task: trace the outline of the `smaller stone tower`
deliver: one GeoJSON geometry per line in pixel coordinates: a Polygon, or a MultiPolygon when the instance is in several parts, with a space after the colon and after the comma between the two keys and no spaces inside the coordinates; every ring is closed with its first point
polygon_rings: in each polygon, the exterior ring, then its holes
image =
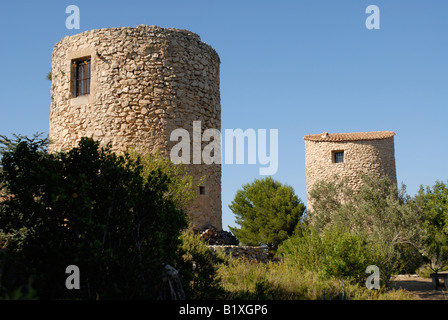
{"type": "Polygon", "coordinates": [[[396,172],[394,150],[394,139],[395,133],[391,131],[378,131],[374,132],[342,133],[331,134],[327,132],[320,134],[312,134],[304,136],[305,148],[306,181],[307,187],[307,205],[310,210],[312,206],[309,198],[309,194],[314,184],[321,180],[329,181],[336,175],[343,177],[347,177],[349,185],[356,188],[360,183],[362,174],[376,174],[380,176],[389,176],[392,181],[396,183],[396,172]]]}

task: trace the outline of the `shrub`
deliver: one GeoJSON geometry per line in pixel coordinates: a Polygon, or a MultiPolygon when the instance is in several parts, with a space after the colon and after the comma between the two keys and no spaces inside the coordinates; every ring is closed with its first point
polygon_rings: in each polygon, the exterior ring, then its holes
{"type": "Polygon", "coordinates": [[[320,233],[312,228],[301,227],[301,234],[287,240],[279,247],[279,253],[287,264],[303,271],[310,271],[314,272],[323,278],[333,277],[346,279],[354,283],[364,285],[367,276],[365,272],[368,265],[376,265],[382,269],[385,267],[381,262],[382,252],[380,248],[369,243],[366,235],[353,233],[343,229],[334,228],[324,233],[320,233]]]}
{"type": "Polygon", "coordinates": [[[425,232],[423,225],[423,213],[412,197],[407,195],[404,185],[400,190],[386,177],[363,176],[361,187],[356,190],[351,188],[341,179],[334,182],[319,182],[310,193],[313,209],[306,221],[319,232],[324,233],[335,228],[340,230],[342,229],[365,238],[368,248],[372,248],[376,262],[386,283],[390,280],[386,278],[409,265],[413,265],[415,270],[420,260],[418,252],[422,251],[425,232]]]}
{"type": "Polygon", "coordinates": [[[146,179],[151,176],[151,172],[160,170],[165,174],[169,176],[169,180],[167,194],[181,210],[187,210],[194,200],[196,196],[196,190],[198,189],[204,178],[201,179],[195,183],[192,176],[188,174],[184,166],[180,164],[175,164],[170,161],[170,159],[164,157],[159,153],[154,154],[137,152],[134,148],[129,153],[130,159],[135,161],[138,160],[143,166],[141,173],[144,179],[146,179]]]}
{"type": "Polygon", "coordinates": [[[221,264],[227,264],[229,260],[222,251],[212,252],[204,240],[202,239],[189,228],[183,232],[181,236],[182,244],[179,248],[178,257],[176,263],[176,267],[179,271],[180,276],[187,299],[214,299],[223,298],[224,292],[217,271],[221,264]]]}
{"type": "Polygon", "coordinates": [[[353,284],[348,280],[331,276],[327,277],[323,277],[314,271],[298,269],[296,265],[291,265],[284,262],[252,263],[239,259],[233,260],[229,265],[221,265],[218,271],[222,280],[222,284],[226,292],[226,299],[237,300],[256,300],[260,299],[267,300],[339,300],[344,298],[352,300],[375,300],[379,299],[396,300],[410,299],[411,297],[402,290],[389,290],[385,289],[377,290],[369,290],[364,286],[353,284]]]}
{"type": "Polygon", "coordinates": [[[155,296],[155,291],[165,264],[174,264],[180,240],[180,232],[187,226],[185,213],[177,207],[168,191],[170,177],[159,168],[142,175],[143,167],[139,158],[133,159],[128,155],[118,156],[91,139],[82,138],[79,146],[67,152],[48,154],[41,140],[36,141],[19,138],[14,145],[10,143],[3,150],[1,181],[0,189],[4,189],[7,199],[0,203],[0,224],[6,234],[19,230],[28,230],[20,248],[8,252],[10,264],[6,266],[0,283],[8,292],[25,285],[33,277],[33,287],[40,298],[125,299],[151,298],[155,296]],[[73,264],[79,266],[81,279],[81,290],[66,290],[66,267],[73,264]]]}

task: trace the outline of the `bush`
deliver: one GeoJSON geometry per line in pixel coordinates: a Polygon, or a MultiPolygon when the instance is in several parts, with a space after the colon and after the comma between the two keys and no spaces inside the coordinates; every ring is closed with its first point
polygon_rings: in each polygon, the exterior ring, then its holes
{"type": "Polygon", "coordinates": [[[145,180],[150,177],[152,172],[160,170],[169,177],[168,189],[166,192],[179,208],[186,211],[193,202],[196,196],[196,190],[198,190],[204,178],[201,179],[195,183],[192,176],[188,174],[184,166],[180,164],[173,164],[169,158],[164,157],[159,153],[154,154],[146,153],[139,153],[134,149],[129,152],[130,159],[134,161],[140,161],[143,167],[141,174],[145,180]]]}
{"type": "Polygon", "coordinates": [[[33,287],[40,298],[49,299],[79,298],[84,299],[130,299],[153,298],[165,264],[174,264],[180,240],[180,232],[187,226],[185,213],[176,205],[168,191],[170,179],[160,168],[143,174],[143,167],[139,158],[132,159],[129,155],[117,156],[108,149],[100,149],[98,143],[90,139],[82,138],[78,147],[66,152],[48,154],[41,140],[37,141],[20,138],[14,143],[4,144],[0,187],[8,197],[0,205],[0,225],[5,233],[9,234],[19,230],[26,230],[26,236],[21,246],[8,253],[9,258],[1,279],[1,284],[7,292],[28,284],[29,279],[33,278],[33,287]],[[67,265],[76,265],[80,268],[81,290],[67,290],[65,286],[67,265]]]}
{"type": "Polygon", "coordinates": [[[181,236],[182,244],[179,248],[178,259],[176,263],[176,267],[179,271],[180,276],[187,299],[218,299],[224,297],[224,292],[217,271],[221,264],[227,264],[229,260],[222,251],[212,252],[204,240],[198,235],[193,233],[192,229],[190,228],[183,232],[181,236]]]}
{"type": "Polygon", "coordinates": [[[424,214],[412,197],[406,195],[406,190],[404,186],[399,190],[387,177],[364,176],[360,188],[356,190],[351,188],[342,180],[337,179],[333,182],[319,182],[310,193],[313,209],[307,218],[307,222],[319,232],[324,234],[329,230],[345,230],[351,233],[364,238],[367,243],[366,247],[371,249],[384,280],[388,283],[388,277],[400,270],[416,269],[421,261],[419,252],[422,250],[425,237],[425,231],[423,227],[424,214]],[[407,267],[412,265],[412,269],[407,267]]]}
{"type": "Polygon", "coordinates": [[[255,263],[249,263],[243,260],[238,259],[232,261],[229,265],[221,266],[218,271],[221,278],[223,286],[226,291],[226,299],[237,300],[318,300],[324,299],[329,300],[351,299],[349,300],[376,300],[380,299],[397,300],[410,299],[411,297],[401,290],[369,290],[364,286],[354,284],[345,279],[333,277],[323,277],[317,273],[309,270],[298,269],[297,266],[288,264],[283,262],[255,263]]]}
{"type": "Polygon", "coordinates": [[[279,253],[287,264],[303,271],[311,271],[323,278],[328,278],[333,277],[346,279],[354,283],[364,285],[367,277],[365,271],[368,265],[376,265],[382,269],[385,267],[382,263],[382,249],[369,243],[365,234],[359,234],[351,233],[346,230],[334,228],[322,234],[311,228],[301,227],[301,234],[287,240],[279,247],[279,253]]]}

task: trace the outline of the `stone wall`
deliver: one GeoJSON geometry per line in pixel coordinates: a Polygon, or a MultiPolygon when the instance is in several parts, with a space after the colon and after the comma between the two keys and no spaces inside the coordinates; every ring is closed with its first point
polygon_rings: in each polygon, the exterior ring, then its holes
{"type": "Polygon", "coordinates": [[[265,263],[270,260],[267,248],[263,247],[242,246],[234,245],[213,245],[208,247],[214,252],[217,250],[223,250],[226,255],[235,258],[245,258],[250,261],[257,262],[261,262],[265,263]]]}
{"type": "Polygon", "coordinates": [[[312,209],[312,203],[310,203],[309,194],[314,184],[320,180],[330,181],[336,175],[348,178],[348,182],[351,187],[357,188],[361,182],[361,174],[366,174],[385,175],[391,178],[392,182],[396,182],[396,172],[394,150],[394,137],[395,133],[386,131],[387,132],[375,132],[359,133],[337,134],[308,135],[304,137],[305,145],[305,157],[308,209],[312,209]],[[334,156],[335,152],[344,151],[344,161],[341,163],[335,163],[334,156]]]}
{"type": "MultiPolygon", "coordinates": [[[[220,81],[219,77],[220,60],[218,55],[212,47],[202,42],[198,35],[185,30],[169,29],[152,26],[139,26],[135,28],[125,27],[87,31],[80,34],[64,38],[54,46],[52,62],[52,79],[50,125],[50,151],[66,150],[76,146],[81,137],[88,136],[100,141],[103,145],[111,143],[114,152],[125,152],[130,146],[142,151],[161,152],[164,156],[169,156],[171,148],[179,142],[170,142],[170,134],[174,129],[181,128],[188,130],[192,138],[193,121],[201,121],[202,132],[210,127],[221,131],[220,81]],[[74,98],[74,61],[83,58],[91,58],[90,94],[74,98]]],[[[212,225],[222,230],[221,211],[221,165],[207,165],[203,163],[185,165],[196,181],[205,175],[205,194],[199,195],[189,211],[190,218],[195,226],[212,225]]]]}

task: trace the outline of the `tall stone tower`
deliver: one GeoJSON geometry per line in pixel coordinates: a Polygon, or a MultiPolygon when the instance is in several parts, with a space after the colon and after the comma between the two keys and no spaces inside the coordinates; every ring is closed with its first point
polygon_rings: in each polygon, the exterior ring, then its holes
{"type": "Polygon", "coordinates": [[[396,173],[394,149],[394,139],[395,133],[390,131],[378,131],[376,132],[340,133],[331,134],[327,132],[320,134],[312,134],[304,136],[305,146],[305,158],[308,207],[312,209],[312,203],[310,203],[309,194],[313,186],[317,181],[322,180],[329,181],[336,175],[343,177],[347,177],[349,185],[356,188],[361,181],[361,174],[373,174],[387,176],[396,184],[396,173]]]}
{"type": "MultiPolygon", "coordinates": [[[[186,129],[193,138],[193,121],[200,121],[202,131],[209,129],[221,130],[220,82],[220,58],[212,47],[202,42],[198,35],[186,30],[169,29],[152,26],[139,26],[135,28],[126,27],[94,30],[64,38],[54,46],[52,61],[52,78],[50,128],[50,151],[66,150],[76,146],[81,137],[91,137],[103,144],[111,144],[113,151],[121,153],[131,147],[153,153],[157,151],[166,156],[170,156],[170,149],[179,142],[170,140],[171,132],[176,129],[186,129]]],[[[210,224],[222,230],[221,209],[221,164],[193,164],[192,160],[186,167],[196,181],[205,176],[205,180],[197,192],[198,196],[189,210],[190,219],[198,229],[210,224]]]]}

